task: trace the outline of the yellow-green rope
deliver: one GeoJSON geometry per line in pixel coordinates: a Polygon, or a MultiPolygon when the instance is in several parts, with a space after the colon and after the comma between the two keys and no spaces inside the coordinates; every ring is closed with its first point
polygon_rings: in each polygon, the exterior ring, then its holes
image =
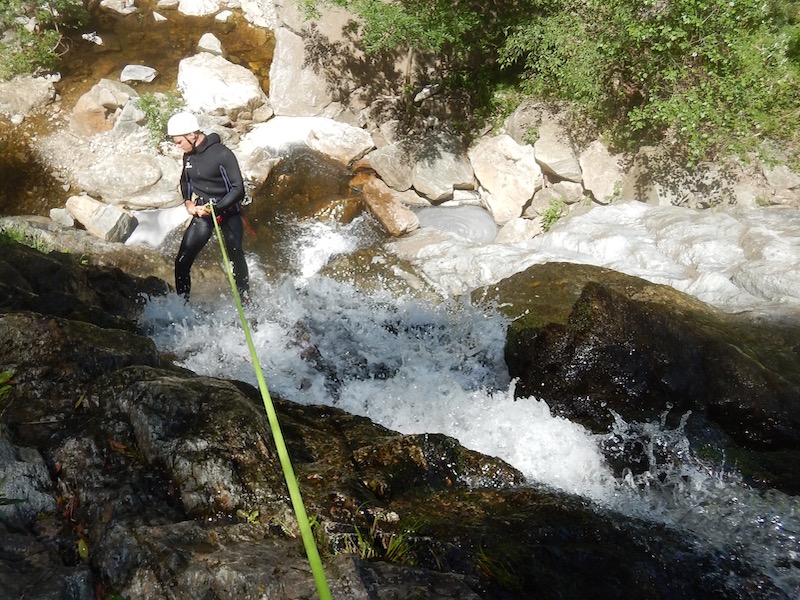
{"type": "Polygon", "coordinates": [[[219,241],[224,263],[248,346],[263,402],[279,457],[286,483],[297,520],[308,560],[313,574],[320,600],[331,600],[332,598],[307,514],[302,499],[299,487],[286,446],[274,406],[263,375],[241,301],[213,204],[211,204],[211,214],[219,241]]]}

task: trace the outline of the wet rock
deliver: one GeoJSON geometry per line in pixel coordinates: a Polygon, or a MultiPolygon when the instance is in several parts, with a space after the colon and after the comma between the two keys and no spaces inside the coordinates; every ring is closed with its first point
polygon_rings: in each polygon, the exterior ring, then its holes
{"type": "MultiPolygon", "coordinates": [[[[798,327],[783,323],[751,323],[741,317],[724,314],[669,287],[652,284],[605,269],[583,265],[547,264],[534,266],[485,291],[487,300],[497,302],[507,314],[516,318],[509,330],[506,355],[510,376],[518,378],[517,394],[545,399],[555,412],[580,422],[596,432],[608,432],[616,413],[628,422],[657,420],[667,412],[667,425],[675,427],[684,415],[691,414],[687,431],[697,444],[709,442],[710,431],[717,431],[715,443],[753,451],[800,451],[800,372],[797,368],[798,327]]],[[[794,489],[794,474],[782,482],[794,489]]]]}
{"type": "MultiPolygon", "coordinates": [[[[314,597],[315,583],[303,553],[259,391],[245,383],[198,376],[160,358],[149,338],[120,327],[15,309],[4,301],[0,313],[0,370],[15,373],[0,413],[0,463],[15,494],[31,481],[43,501],[18,514],[13,526],[0,520],[0,583],[31,598],[87,598],[112,594],[151,598],[244,597],[254,589],[277,599],[314,597]]],[[[501,461],[472,452],[444,435],[404,436],[332,407],[306,406],[275,398],[274,402],[308,514],[313,518],[329,587],[336,598],[484,598],[488,599],[616,597],[618,590],[635,589],[654,599],[779,599],[786,596],[722,547],[710,554],[667,528],[604,512],[580,497],[522,485],[517,471],[501,461]]],[[[67,260],[60,272],[61,287],[84,299],[92,296],[84,279],[96,270],[67,260]]],[[[39,291],[48,285],[22,273],[29,252],[3,254],[12,287],[39,291]]],[[[107,290],[96,292],[98,303],[113,295],[107,290]]],[[[122,286],[134,289],[142,283],[131,279],[122,286]]]]}
{"type": "Polygon", "coordinates": [[[425,434],[421,435],[394,437],[357,449],[353,455],[356,465],[365,471],[365,485],[379,497],[385,500],[408,491],[416,486],[424,486],[436,489],[453,487],[465,483],[479,487],[509,487],[522,484],[525,480],[521,473],[499,460],[487,462],[486,458],[462,448],[454,439],[438,434],[425,434]],[[370,477],[370,472],[376,469],[383,470],[389,468],[393,471],[391,480],[370,477]]]}
{"type": "Polygon", "coordinates": [[[359,174],[353,180],[351,185],[360,191],[362,199],[370,212],[382,225],[390,235],[399,236],[419,228],[420,222],[416,215],[409,209],[405,207],[395,195],[397,193],[392,190],[378,178],[364,174],[359,174]]]}
{"type": "Polygon", "coordinates": [[[108,266],[85,266],[80,264],[82,248],[73,245],[72,252],[51,252],[46,254],[20,244],[5,244],[0,262],[0,271],[3,275],[0,285],[3,295],[2,309],[33,312],[85,322],[102,327],[114,327],[135,331],[134,321],[145,297],[164,293],[169,288],[163,281],[154,277],[137,278],[124,274],[119,268],[108,266]]]}

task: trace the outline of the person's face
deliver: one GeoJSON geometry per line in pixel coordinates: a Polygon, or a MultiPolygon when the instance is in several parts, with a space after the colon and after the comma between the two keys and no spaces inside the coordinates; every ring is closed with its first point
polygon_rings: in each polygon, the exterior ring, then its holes
{"type": "Polygon", "coordinates": [[[172,139],[175,144],[179,146],[184,153],[190,153],[194,148],[194,144],[197,142],[198,136],[196,133],[192,133],[184,135],[174,136],[173,135],[172,139]]]}

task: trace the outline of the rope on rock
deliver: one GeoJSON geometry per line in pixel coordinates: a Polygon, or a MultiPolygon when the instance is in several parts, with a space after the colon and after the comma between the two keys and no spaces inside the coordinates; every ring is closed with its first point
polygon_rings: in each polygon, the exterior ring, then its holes
{"type": "Polygon", "coordinates": [[[326,577],[310,524],[273,403],[260,365],[235,280],[213,204],[211,204],[211,215],[219,242],[226,271],[244,332],[265,410],[268,418],[292,504],[298,523],[307,558],[311,568],[320,600],[332,600],[326,577]]]}

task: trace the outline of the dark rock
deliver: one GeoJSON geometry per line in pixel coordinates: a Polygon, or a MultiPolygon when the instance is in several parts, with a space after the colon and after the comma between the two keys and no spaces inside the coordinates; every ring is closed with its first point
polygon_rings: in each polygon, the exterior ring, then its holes
{"type": "MultiPolygon", "coordinates": [[[[51,487],[40,476],[28,486],[53,499],[35,516],[3,505],[14,518],[0,524],[0,585],[14,597],[79,599],[120,595],[127,598],[314,598],[315,584],[302,547],[259,391],[244,383],[199,376],[161,360],[150,339],[101,319],[72,320],[87,314],[83,309],[54,316],[28,310],[0,312],[0,370],[14,372],[0,411],[0,431],[6,451],[0,457],[0,473],[7,473],[9,456],[32,456],[49,471],[51,487]]],[[[276,398],[274,404],[321,552],[332,597],[354,599],[425,598],[545,599],[624,598],[631,594],[656,599],[779,599],[787,596],[723,548],[705,552],[686,534],[600,510],[582,498],[521,484],[519,473],[501,461],[467,450],[444,435],[404,436],[332,407],[303,406],[276,398]]],[[[112,293],[99,287],[90,294],[91,279],[80,264],[52,271],[74,307],[101,307],[112,293]]],[[[26,289],[32,298],[46,286],[41,280],[27,281],[19,264],[7,264],[15,289],[26,289]]],[[[125,289],[136,289],[140,282],[120,275],[125,289]]],[[[25,489],[25,477],[14,475],[13,489],[25,489]]]]}
{"type": "MultiPolygon", "coordinates": [[[[515,318],[509,328],[506,355],[510,376],[518,378],[517,395],[543,398],[556,413],[577,421],[597,432],[608,432],[616,414],[628,422],[660,420],[666,414],[666,425],[674,427],[690,412],[687,430],[698,444],[717,438],[734,448],[755,452],[800,451],[800,325],[783,323],[754,322],[742,316],[725,314],[673,289],[604,269],[583,265],[539,264],[477,294],[476,298],[499,305],[505,313],[515,318]]],[[[797,489],[794,475],[784,482],[788,489],[797,489]]]]}

